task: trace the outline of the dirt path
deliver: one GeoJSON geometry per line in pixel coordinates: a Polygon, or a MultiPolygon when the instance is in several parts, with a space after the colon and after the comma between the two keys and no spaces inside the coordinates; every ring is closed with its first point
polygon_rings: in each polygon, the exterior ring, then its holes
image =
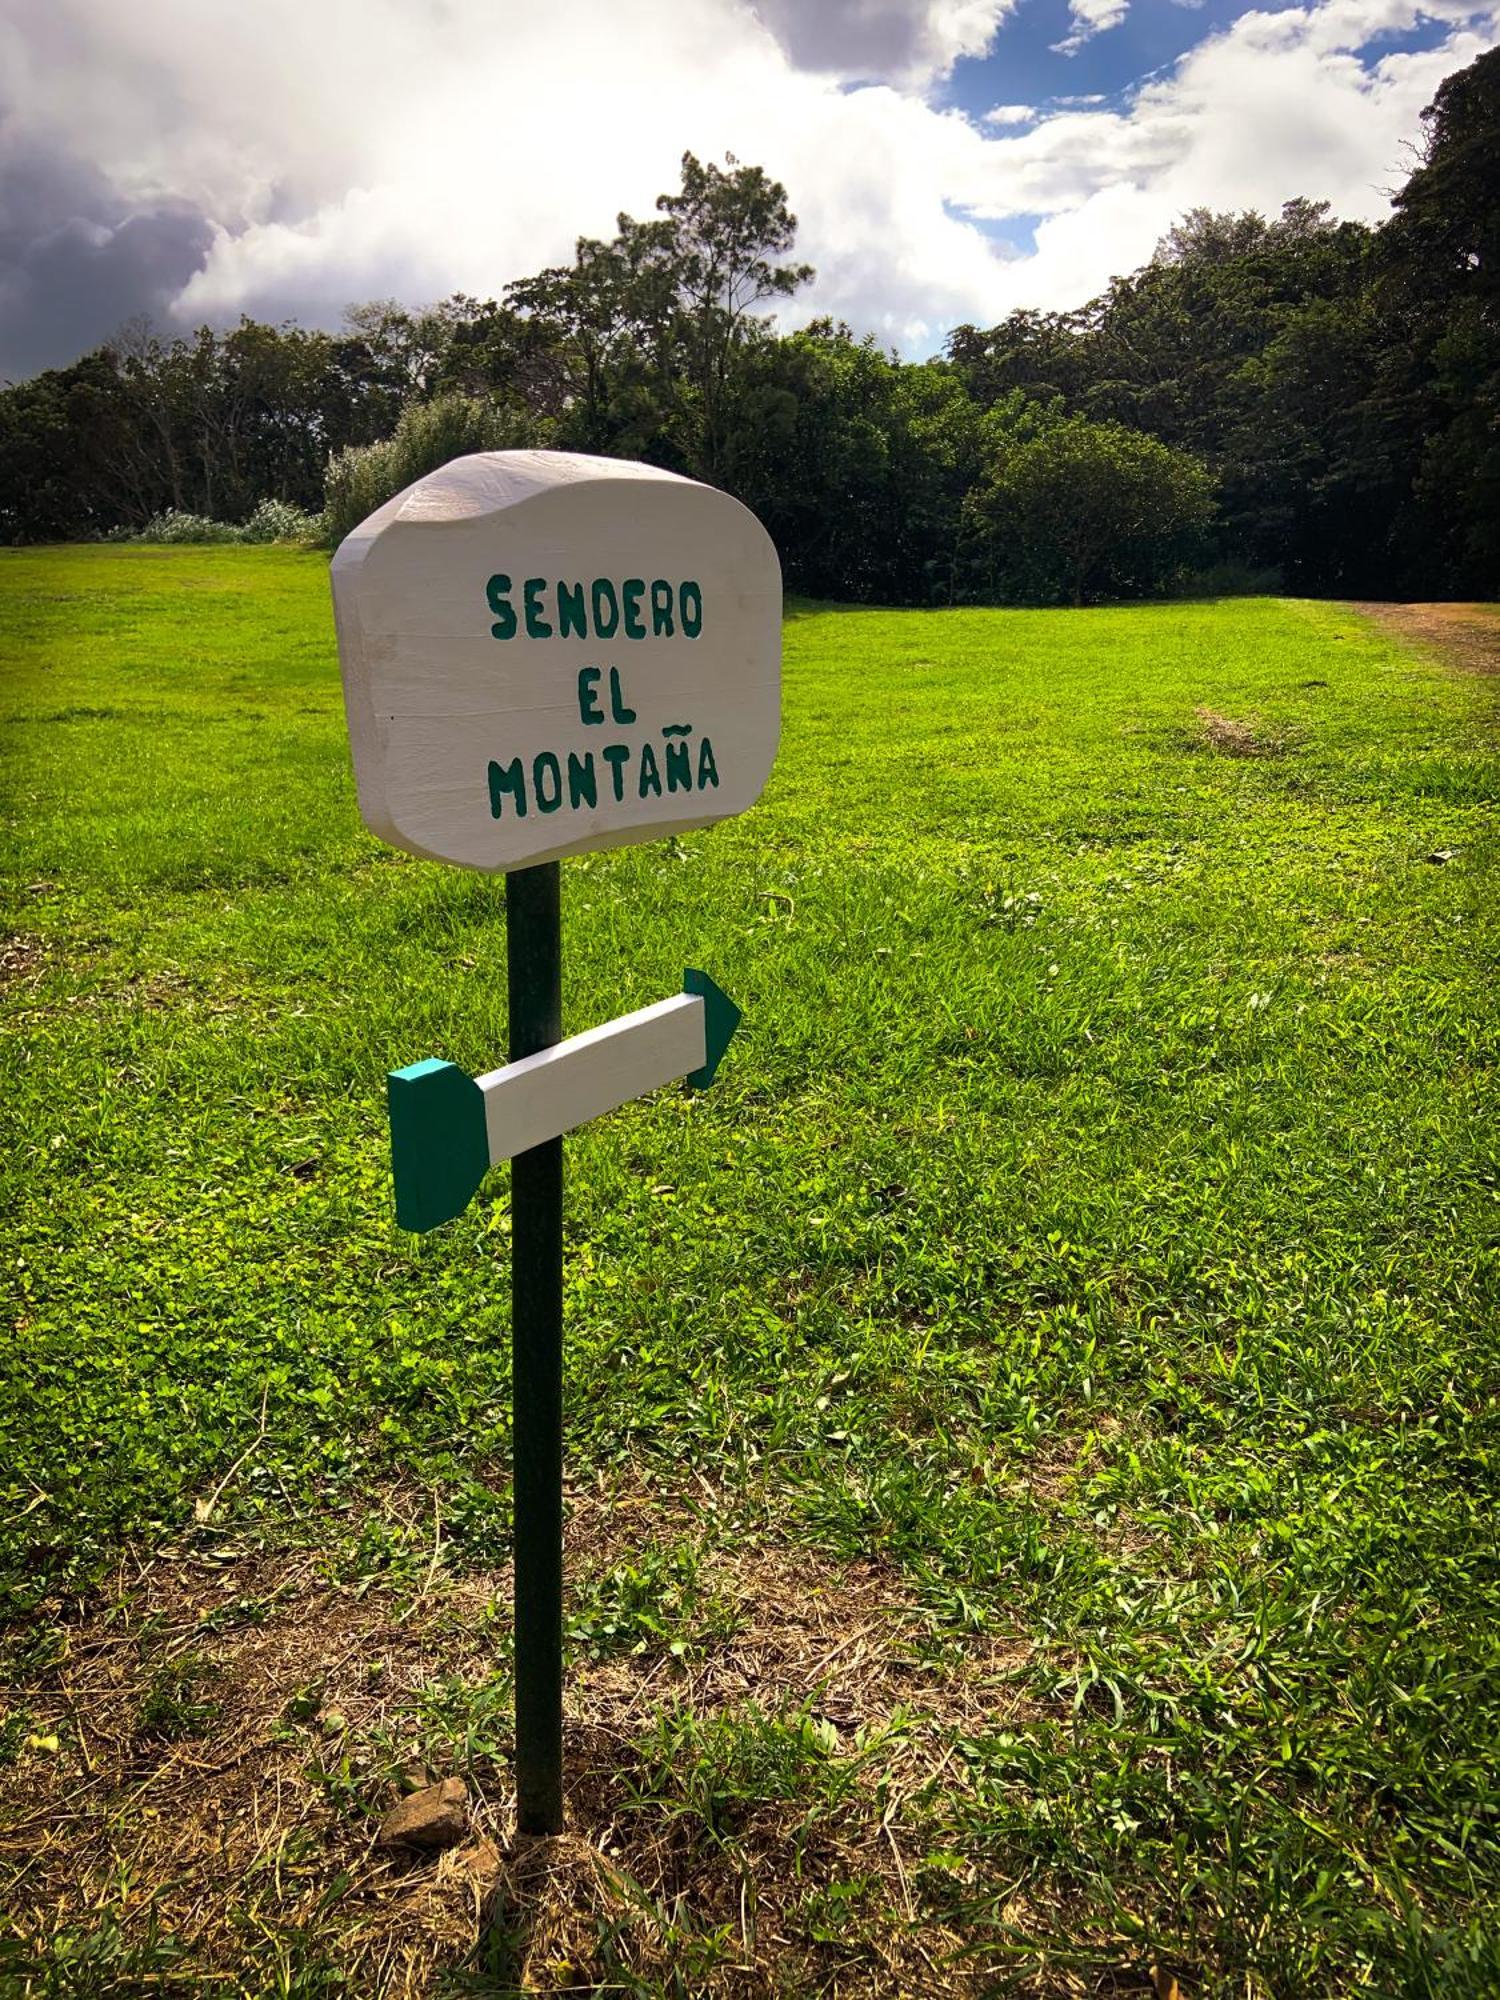
{"type": "Polygon", "coordinates": [[[1500,674],[1500,605],[1480,603],[1422,603],[1356,602],[1353,607],[1399,638],[1430,648],[1444,664],[1465,673],[1500,674]]]}

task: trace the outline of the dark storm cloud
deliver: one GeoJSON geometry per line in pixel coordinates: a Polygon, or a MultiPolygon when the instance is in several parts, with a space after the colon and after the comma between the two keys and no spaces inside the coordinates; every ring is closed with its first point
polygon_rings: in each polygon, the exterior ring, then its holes
{"type": "Polygon", "coordinates": [[[97,344],[124,321],[141,314],[158,318],[206,256],[213,231],[205,215],[185,200],[131,207],[94,166],[57,148],[12,136],[0,144],[0,380],[19,380],[48,366],[64,365],[97,344]]]}
{"type": "Polygon", "coordinates": [[[752,0],[753,10],[797,68],[861,80],[912,80],[933,71],[945,73],[956,54],[980,52],[1006,6],[965,5],[965,0],[816,0],[752,0]]]}

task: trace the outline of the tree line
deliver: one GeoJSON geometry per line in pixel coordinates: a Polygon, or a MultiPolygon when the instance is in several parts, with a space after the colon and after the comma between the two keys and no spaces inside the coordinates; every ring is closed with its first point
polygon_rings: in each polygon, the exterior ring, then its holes
{"type": "Polygon", "coordinates": [[[305,528],[333,541],[391,492],[460,451],[532,445],[641,458],[725,487],[757,511],[781,549],[789,587],[817,596],[878,603],[1078,602],[1186,588],[1282,587],[1314,595],[1496,595],[1500,569],[1500,49],[1444,80],[1427,112],[1414,166],[1380,227],[1337,220],[1324,203],[1292,201],[1274,218],[1192,211],[1146,264],[1073,313],[1016,312],[993,328],[958,327],[939,359],[905,363],[828,319],[778,334],[770,311],[808,282],[785,190],[756,166],[683,159],[681,184],[646,221],[621,214],[612,239],[580,239],[571,261],[510,284],[496,301],[458,295],[420,311],[387,300],[351,308],[339,333],[255,322],[171,340],[135,324],[77,362],[0,391],[0,537],[17,542],[148,532],[274,534],[305,528]]]}

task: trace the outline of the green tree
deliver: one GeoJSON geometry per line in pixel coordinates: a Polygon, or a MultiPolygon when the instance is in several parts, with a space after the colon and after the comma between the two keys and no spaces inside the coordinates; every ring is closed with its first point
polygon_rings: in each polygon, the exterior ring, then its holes
{"type": "Polygon", "coordinates": [[[568,444],[581,450],[637,455],[651,444],[662,425],[661,397],[641,396],[641,385],[659,365],[676,299],[670,264],[671,227],[664,223],[639,223],[621,213],[613,240],[578,239],[572,265],[549,268],[506,288],[507,305],[532,333],[532,357],[549,356],[553,365],[551,403],[568,444]]]}
{"type": "Polygon", "coordinates": [[[1382,233],[1377,304],[1383,316],[1383,363],[1373,393],[1402,411],[1409,447],[1410,505],[1394,524],[1393,551],[1405,557],[1407,587],[1491,596],[1500,588],[1500,171],[1500,48],[1446,79],[1423,114],[1425,134],[1420,163],[1394,199],[1394,218],[1382,233]]]}
{"type": "Polygon", "coordinates": [[[986,409],[1018,391],[1043,403],[1059,397],[1071,402],[1082,397],[1090,382],[1089,357],[1085,339],[1087,320],[1084,312],[1054,313],[1023,309],[1012,313],[1003,323],[986,331],[967,324],[956,327],[947,340],[946,354],[975,400],[986,409]]]}
{"type": "Polygon", "coordinates": [[[685,152],[682,159],[680,191],[659,197],[657,207],[671,228],[663,251],[676,297],[680,340],[693,393],[690,454],[697,471],[710,480],[719,474],[727,447],[737,362],[747,345],[765,333],[756,310],[772,299],[788,297],[815,275],[810,265],[779,262],[794,246],[797,219],[789,210],[785,188],[757,166],[745,166],[727,154],[725,170],[685,152]]]}
{"type": "MultiPolygon", "coordinates": [[[[134,416],[124,387],[109,355],[96,351],[66,369],[47,371],[0,392],[0,538],[10,542],[80,539],[103,533],[123,517],[124,498],[113,489],[107,467],[130,449],[134,416]]],[[[148,489],[133,495],[144,521],[160,488],[154,469],[147,466],[148,489]]]]}
{"type": "Polygon", "coordinates": [[[959,328],[949,350],[979,400],[987,403],[1018,388],[1041,400],[1057,395],[1078,415],[1121,423],[1192,452],[1209,464],[1219,482],[1218,551],[1261,567],[1280,566],[1309,588],[1342,583],[1369,557],[1370,476],[1389,510],[1392,489],[1370,462],[1383,430],[1368,416],[1353,416],[1370,370],[1350,365],[1362,333],[1373,237],[1363,226],[1335,222],[1325,204],[1294,200],[1275,218],[1192,209],[1169,230],[1146,267],[1118,279],[1090,306],[1068,315],[1018,313],[987,333],[959,328]],[[1349,320],[1351,339],[1333,339],[1339,320],[1349,320]]]}
{"type": "Polygon", "coordinates": [[[559,441],[586,450],[640,456],[717,481],[725,475],[746,361],[769,336],[760,308],[773,298],[788,296],[812,274],[809,266],[778,262],[791,248],[797,228],[781,184],[730,157],[722,169],[686,153],[679,191],[659,197],[657,217],[643,222],[621,213],[612,240],[578,239],[572,264],[552,267],[507,287],[505,304],[517,321],[509,336],[519,354],[518,329],[528,329],[534,376],[551,368],[549,410],[557,419],[559,441]]]}
{"type": "MultiPolygon", "coordinates": [[[[1122,431],[1191,455],[1217,482],[1212,549],[1315,593],[1492,594],[1500,565],[1500,50],[1445,79],[1426,113],[1423,151],[1382,230],[1336,221],[1322,202],[1292,201],[1275,217],[1192,208],[1164,236],[1151,260],[1075,313],[1017,312],[992,329],[957,328],[943,360],[908,364],[826,322],[779,337],[769,312],[807,279],[785,190],[760,168],[683,156],[681,183],[644,222],[623,214],[609,240],[580,239],[571,261],[513,282],[499,302],[460,295],[415,310],[388,299],[352,307],[339,334],[252,322],[172,339],[133,325],[81,362],[0,391],[0,531],[13,538],[99,533],[174,510],[239,523],[264,501],[315,510],[328,464],[337,517],[347,524],[446,451],[531,441],[649,460],[726,485],[767,519],[794,587],[858,600],[936,602],[998,594],[1088,595],[1158,587],[1191,479],[1184,475],[1159,537],[1102,516],[1164,463],[1121,443],[1122,431]],[[1046,500],[1042,468],[1090,496],[1084,523],[1056,517],[1050,558],[1032,525],[1011,545],[998,533],[1023,470],[1046,500]],[[1042,448],[1064,416],[1086,426],[1042,448]],[[1114,553],[1094,555],[1080,545],[1086,526],[1114,553]]],[[[1182,544],[1202,525],[1196,502],[1182,544]]]]}
{"type": "Polygon", "coordinates": [[[779,546],[790,586],[814,595],[878,602],[949,602],[958,588],[959,534],[964,498],[982,468],[984,420],[955,369],[943,361],[903,365],[870,341],[855,341],[848,327],[823,320],[786,339],[764,343],[743,365],[736,408],[738,419],[727,441],[722,479],[762,516],[779,546]]]}
{"type": "Polygon", "coordinates": [[[1236,374],[1220,450],[1220,546],[1253,567],[1270,568],[1293,589],[1377,596],[1391,586],[1389,535],[1403,503],[1405,443],[1400,411],[1365,391],[1381,367],[1381,328],[1366,291],[1351,298],[1313,298],[1286,314],[1274,335],[1236,374]]]}

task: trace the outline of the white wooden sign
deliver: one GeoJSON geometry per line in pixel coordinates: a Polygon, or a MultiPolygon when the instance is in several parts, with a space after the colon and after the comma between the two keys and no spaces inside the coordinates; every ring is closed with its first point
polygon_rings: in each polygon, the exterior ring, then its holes
{"type": "Polygon", "coordinates": [[[753,515],[727,494],[645,464],[557,452],[515,451],[460,457],[398,494],[343,541],[331,565],[338,642],[361,816],[379,837],[420,855],[496,872],[700,827],[748,808],[763,789],[779,741],[781,576],[773,544],[753,515]]]}

